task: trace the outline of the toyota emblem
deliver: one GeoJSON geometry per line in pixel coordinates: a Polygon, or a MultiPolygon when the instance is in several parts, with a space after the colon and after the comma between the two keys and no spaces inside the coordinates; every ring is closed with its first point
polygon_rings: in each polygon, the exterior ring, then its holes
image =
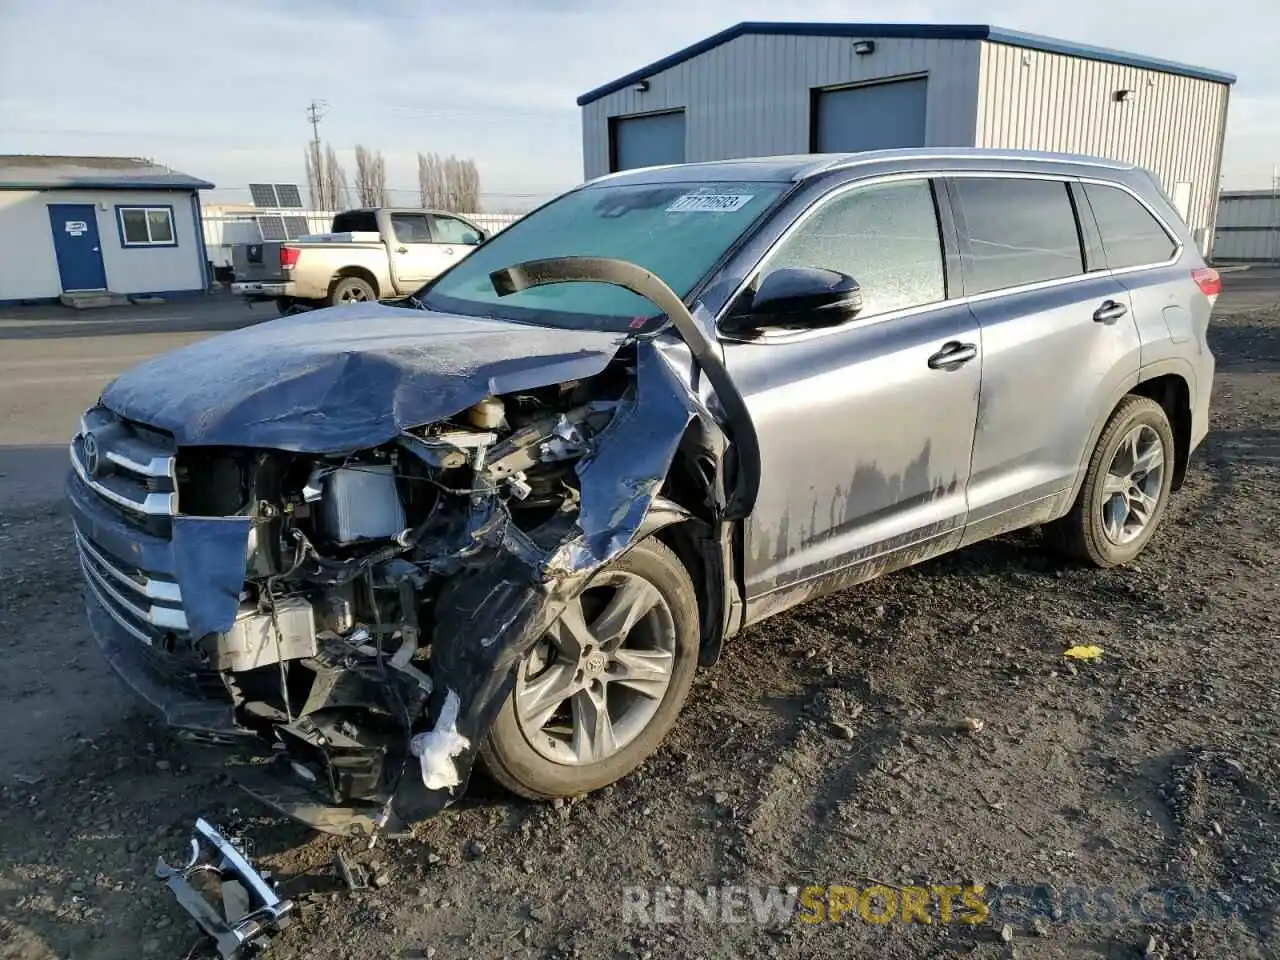
{"type": "Polygon", "coordinates": [[[100,454],[97,440],[93,433],[86,432],[83,438],[83,445],[86,471],[92,477],[97,477],[100,467],[100,454]]]}

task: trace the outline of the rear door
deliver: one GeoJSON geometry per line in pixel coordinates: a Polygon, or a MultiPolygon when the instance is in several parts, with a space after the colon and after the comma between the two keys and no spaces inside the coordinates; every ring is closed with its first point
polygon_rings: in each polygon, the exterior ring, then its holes
{"type": "Polygon", "coordinates": [[[1130,295],[1135,319],[1143,346],[1142,363],[1147,364],[1170,354],[1169,345],[1186,344],[1195,337],[1197,328],[1187,306],[1193,286],[1188,270],[1177,266],[1181,246],[1168,229],[1138,197],[1117,185],[1091,181],[1081,183],[1079,190],[1095,219],[1102,247],[1099,265],[1108,268],[1130,295]]]}
{"type": "Polygon", "coordinates": [[[965,543],[1044,520],[1063,512],[1094,429],[1137,378],[1140,344],[1128,291],[1104,268],[1086,270],[1085,246],[1093,236],[1091,221],[1086,219],[1084,234],[1068,178],[1006,175],[963,175],[949,181],[960,239],[966,297],[982,332],[984,359],[969,492],[969,520],[964,537],[965,543]]]}
{"type": "Polygon", "coordinates": [[[835,327],[765,332],[749,340],[725,339],[724,359],[750,410],[761,448],[761,482],[756,504],[748,523],[745,568],[749,620],[806,597],[954,547],[961,536],[966,514],[965,494],[977,412],[981,346],[975,322],[965,302],[949,300],[942,227],[931,181],[922,176],[842,188],[817,203],[766,258],[744,297],[772,270],[782,267],[816,267],[848,273],[860,283],[865,305],[856,318],[835,327]],[[807,592],[781,590],[812,583],[807,592]]]}
{"type": "Polygon", "coordinates": [[[389,243],[389,251],[391,274],[399,293],[407,293],[441,273],[449,265],[450,260],[433,240],[428,213],[390,213],[392,236],[389,243]]]}

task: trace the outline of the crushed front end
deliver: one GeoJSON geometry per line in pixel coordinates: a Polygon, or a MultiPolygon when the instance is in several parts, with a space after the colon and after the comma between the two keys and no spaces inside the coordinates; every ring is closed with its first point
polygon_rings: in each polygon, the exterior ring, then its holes
{"type": "Polygon", "coordinates": [[[687,432],[711,444],[719,435],[709,416],[653,342],[630,342],[579,379],[505,392],[484,392],[462,409],[423,425],[399,426],[382,442],[360,449],[330,450],[322,436],[295,444],[312,450],[240,445],[142,422],[119,411],[137,404],[113,401],[112,392],[86,414],[71,447],[72,470],[68,480],[91,627],[112,666],[185,740],[218,746],[242,786],[261,799],[322,831],[370,836],[390,821],[416,819],[441,809],[464,789],[477,750],[510,688],[512,668],[589,576],[637,537],[687,432]]]}

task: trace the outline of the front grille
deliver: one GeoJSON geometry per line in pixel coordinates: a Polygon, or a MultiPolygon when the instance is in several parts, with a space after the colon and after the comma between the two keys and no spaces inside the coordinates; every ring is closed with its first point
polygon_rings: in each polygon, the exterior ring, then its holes
{"type": "Polygon", "coordinates": [[[178,512],[174,444],[167,436],[120,419],[103,407],[94,407],[82,417],[80,430],[70,445],[70,459],[73,468],[85,485],[128,519],[143,522],[170,518],[178,512]]]}

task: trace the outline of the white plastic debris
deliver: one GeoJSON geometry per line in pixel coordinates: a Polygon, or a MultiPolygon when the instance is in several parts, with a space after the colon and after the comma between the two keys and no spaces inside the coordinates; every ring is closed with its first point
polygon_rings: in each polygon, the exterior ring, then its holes
{"type": "Polygon", "coordinates": [[[456,724],[460,706],[460,699],[455,691],[449,689],[435,729],[415,735],[410,742],[410,752],[419,758],[424,785],[429,789],[453,789],[462,783],[454,759],[470,748],[470,740],[458,733],[456,724]]]}

